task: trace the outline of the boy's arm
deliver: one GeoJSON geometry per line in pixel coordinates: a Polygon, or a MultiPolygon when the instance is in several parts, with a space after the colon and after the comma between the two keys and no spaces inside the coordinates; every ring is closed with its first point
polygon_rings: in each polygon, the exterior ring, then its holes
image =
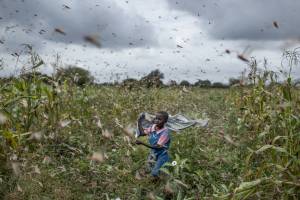
{"type": "Polygon", "coordinates": [[[169,135],[168,130],[164,132],[160,137],[156,145],[152,146],[148,144],[141,142],[143,141],[136,140],[135,144],[136,143],[137,144],[141,144],[149,148],[158,150],[166,147],[163,146],[170,140],[170,139],[169,135]]]}
{"type": "Polygon", "coordinates": [[[140,133],[139,137],[140,136],[144,136],[147,135],[145,132],[144,128],[143,128],[141,123],[143,119],[144,120],[145,119],[145,115],[143,112],[143,114],[139,116],[138,121],[138,129],[140,133]]]}
{"type": "Polygon", "coordinates": [[[156,149],[156,150],[164,148],[162,145],[158,145],[152,146],[143,142],[139,140],[136,140],[135,144],[136,142],[136,144],[145,146],[151,149],[156,149]]]}

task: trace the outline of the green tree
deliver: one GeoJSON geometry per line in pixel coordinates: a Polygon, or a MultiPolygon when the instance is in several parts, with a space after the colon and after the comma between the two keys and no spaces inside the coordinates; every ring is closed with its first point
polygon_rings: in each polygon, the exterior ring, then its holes
{"type": "Polygon", "coordinates": [[[79,86],[81,86],[93,83],[94,82],[94,78],[90,73],[88,70],[75,66],[67,66],[69,67],[58,70],[55,76],[57,80],[63,81],[67,80],[70,81],[79,86]]]}
{"type": "Polygon", "coordinates": [[[193,84],[196,86],[209,88],[207,87],[211,87],[211,82],[208,80],[203,80],[199,79],[198,81],[193,84]]]}
{"type": "Polygon", "coordinates": [[[130,90],[135,87],[139,86],[139,81],[136,79],[132,78],[128,78],[124,80],[123,80],[121,84],[121,86],[126,88],[130,90]]]}
{"type": "Polygon", "coordinates": [[[146,88],[155,87],[162,87],[163,85],[162,79],[164,78],[164,74],[157,69],[152,71],[147,75],[145,76],[140,80],[141,85],[148,87],[146,88]]]}
{"type": "Polygon", "coordinates": [[[214,82],[212,85],[213,88],[226,88],[229,86],[220,82],[214,82]]]}
{"type": "Polygon", "coordinates": [[[191,84],[186,80],[184,80],[180,82],[180,86],[190,86],[191,84]]]}
{"type": "Polygon", "coordinates": [[[168,86],[177,86],[177,82],[175,80],[171,80],[168,82],[168,86]]]}
{"type": "Polygon", "coordinates": [[[231,86],[236,85],[241,83],[241,80],[237,78],[230,78],[229,81],[229,86],[231,86]]]}
{"type": "Polygon", "coordinates": [[[31,79],[35,78],[42,80],[44,83],[48,84],[51,84],[52,77],[51,77],[46,74],[40,73],[42,72],[32,71],[34,72],[29,72],[21,74],[20,77],[21,78],[28,81],[29,80],[33,80],[31,79]]]}

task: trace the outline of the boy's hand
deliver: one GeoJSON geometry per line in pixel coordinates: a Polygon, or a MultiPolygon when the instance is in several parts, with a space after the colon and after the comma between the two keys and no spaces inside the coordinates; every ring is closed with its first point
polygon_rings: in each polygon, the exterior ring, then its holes
{"type": "Polygon", "coordinates": [[[135,144],[139,145],[143,144],[141,141],[137,140],[136,139],[135,144]]]}
{"type": "Polygon", "coordinates": [[[142,120],[145,119],[145,113],[141,113],[138,118],[138,120],[142,120]]]}

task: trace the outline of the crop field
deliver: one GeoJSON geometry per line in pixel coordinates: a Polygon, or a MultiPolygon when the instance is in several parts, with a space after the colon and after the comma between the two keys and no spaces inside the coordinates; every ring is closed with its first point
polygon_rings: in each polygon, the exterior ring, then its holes
{"type": "MultiPolygon", "coordinates": [[[[300,143],[300,92],[289,74],[283,82],[278,82],[273,71],[258,71],[255,61],[249,66],[251,73],[247,76],[251,83],[246,85],[240,84],[225,88],[206,88],[198,86],[185,86],[179,85],[171,86],[161,85],[157,78],[136,82],[132,81],[122,84],[105,85],[87,83],[77,85],[71,73],[70,79],[62,79],[58,76],[48,77],[35,72],[42,63],[38,55],[33,53],[31,72],[15,78],[1,79],[0,114],[0,197],[6,199],[179,199],[299,199],[300,175],[300,161],[299,157],[300,143]],[[180,132],[171,134],[172,141],[170,149],[171,162],[163,166],[159,180],[154,181],[147,170],[146,163],[149,150],[135,144],[134,134],[137,117],[142,112],[154,113],[163,110],[172,115],[179,113],[194,119],[209,118],[207,127],[191,127],[180,132]]],[[[162,76],[157,70],[154,75],[162,76]]],[[[77,77],[77,83],[83,80],[77,77]]]]}
{"type": "Polygon", "coordinates": [[[271,74],[255,75],[256,83],[251,86],[226,89],[208,89],[196,87],[174,87],[146,88],[138,86],[129,89],[121,86],[90,86],[80,87],[67,82],[59,83],[54,81],[46,83],[39,77],[19,78],[1,82],[0,151],[0,196],[4,199],[298,199],[300,194],[300,162],[299,158],[300,142],[300,94],[298,89],[292,87],[290,77],[282,84],[265,84],[271,74]],[[181,113],[192,118],[209,118],[209,125],[203,128],[191,127],[179,133],[173,133],[170,154],[174,165],[168,164],[162,169],[164,173],[159,181],[154,182],[145,171],[145,163],[148,153],[148,149],[134,144],[133,134],[138,114],[145,111],[154,113],[160,110],[164,110],[171,114],[181,113]],[[123,128],[115,124],[121,124],[123,128]]]}
{"type": "Polygon", "coordinates": [[[99,0],[87,1],[65,0],[56,1],[38,0],[0,0],[0,200],[300,200],[300,25],[300,0],[269,1],[209,0],[153,0],[149,1],[133,0],[99,0]]]}

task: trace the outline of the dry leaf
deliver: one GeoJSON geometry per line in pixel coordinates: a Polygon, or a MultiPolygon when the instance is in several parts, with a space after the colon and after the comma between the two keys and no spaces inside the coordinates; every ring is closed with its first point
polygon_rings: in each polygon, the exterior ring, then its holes
{"type": "Polygon", "coordinates": [[[43,184],[39,181],[35,181],[42,187],[43,187],[43,184]]]}
{"type": "Polygon", "coordinates": [[[164,192],[167,194],[173,194],[174,192],[169,182],[168,181],[164,188],[164,192]]]}
{"type": "Polygon", "coordinates": [[[17,184],[17,191],[19,192],[23,192],[22,188],[18,185],[20,184],[17,184]]]}
{"type": "Polygon", "coordinates": [[[102,127],[103,127],[101,122],[99,118],[97,118],[97,122],[96,123],[98,127],[102,129],[102,127]]]}
{"type": "Polygon", "coordinates": [[[129,150],[127,150],[126,155],[129,157],[131,154],[129,150]]]}
{"type": "Polygon", "coordinates": [[[40,141],[41,140],[43,136],[42,132],[34,132],[36,133],[32,133],[30,137],[27,139],[31,140],[40,141]]]}
{"type": "Polygon", "coordinates": [[[41,172],[38,166],[36,164],[34,167],[34,173],[39,174],[41,174],[41,172]]]}
{"type": "Polygon", "coordinates": [[[20,102],[26,109],[28,106],[28,104],[26,99],[22,99],[20,102]]]}
{"type": "Polygon", "coordinates": [[[91,155],[90,160],[98,162],[103,162],[105,158],[103,152],[94,152],[92,156],[91,155]]]}
{"type": "Polygon", "coordinates": [[[61,172],[66,172],[66,170],[65,166],[60,166],[57,168],[61,170],[61,172]]]}
{"type": "Polygon", "coordinates": [[[93,188],[97,187],[97,182],[96,181],[92,181],[92,182],[88,184],[93,188]]]}
{"type": "Polygon", "coordinates": [[[231,135],[226,135],[228,134],[224,135],[224,139],[229,143],[235,146],[238,146],[238,144],[234,142],[230,136],[231,135]]]}
{"type": "Polygon", "coordinates": [[[174,179],[175,182],[186,188],[189,188],[188,185],[177,179],[174,179]]]}
{"type": "Polygon", "coordinates": [[[105,152],[104,154],[104,158],[107,159],[109,158],[107,154],[105,152]]]}
{"type": "Polygon", "coordinates": [[[139,172],[137,170],[135,174],[135,179],[137,180],[141,180],[142,178],[139,172]]]}
{"type": "Polygon", "coordinates": [[[48,136],[48,138],[53,139],[55,138],[56,134],[53,132],[51,132],[48,136]]]}
{"type": "Polygon", "coordinates": [[[106,138],[111,139],[113,136],[113,134],[106,129],[102,131],[102,135],[106,138]]]}
{"type": "Polygon", "coordinates": [[[20,167],[20,163],[19,162],[13,161],[11,164],[13,171],[13,173],[17,176],[19,176],[21,172],[20,167]]]}
{"type": "Polygon", "coordinates": [[[7,118],[4,114],[0,113],[0,125],[5,123],[7,120],[7,118]]]}
{"type": "Polygon", "coordinates": [[[131,142],[131,138],[130,137],[126,135],[126,136],[123,137],[124,141],[130,143],[131,142]]]}
{"type": "Polygon", "coordinates": [[[188,93],[186,92],[190,92],[186,89],[185,85],[182,90],[182,91],[188,93]]]}
{"type": "Polygon", "coordinates": [[[148,199],[152,200],[156,200],[156,198],[153,192],[149,192],[147,195],[148,199]]]}
{"type": "Polygon", "coordinates": [[[71,122],[70,120],[62,120],[61,122],[60,120],[60,125],[61,127],[65,127],[69,125],[71,122]]]}
{"type": "Polygon", "coordinates": [[[10,158],[10,160],[15,161],[19,160],[18,159],[17,155],[15,154],[13,154],[10,158]]]}
{"type": "Polygon", "coordinates": [[[51,162],[51,158],[49,156],[45,156],[42,162],[44,164],[49,164],[51,162]]]}
{"type": "Polygon", "coordinates": [[[43,116],[47,121],[48,119],[48,115],[44,113],[43,112],[43,116]]]}

